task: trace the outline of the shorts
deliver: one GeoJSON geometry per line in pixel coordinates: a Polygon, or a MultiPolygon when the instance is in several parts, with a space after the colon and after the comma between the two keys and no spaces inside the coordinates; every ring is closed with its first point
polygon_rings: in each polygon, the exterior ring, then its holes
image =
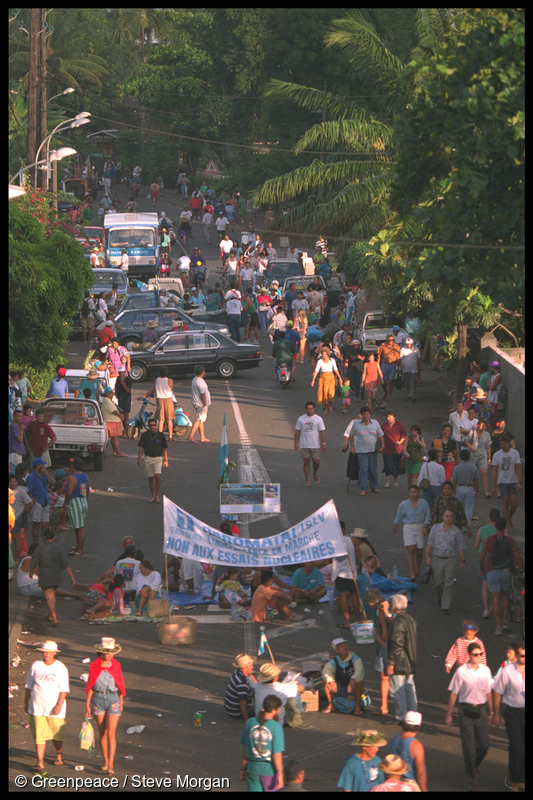
{"type": "Polygon", "coordinates": [[[499,404],[500,403],[495,403],[488,401],[488,403],[490,407],[491,415],[496,416],[498,412],[499,404]]]}
{"type": "Polygon", "coordinates": [[[490,570],[486,572],[488,588],[489,592],[508,592],[510,588],[510,568],[505,568],[503,569],[490,570]]]}
{"type": "Polygon", "coordinates": [[[17,465],[22,463],[23,458],[22,454],[19,454],[12,452],[10,453],[9,454],[9,464],[12,464],[17,465]]]}
{"type": "Polygon", "coordinates": [[[145,456],[144,467],[145,471],[145,475],[149,478],[153,477],[156,475],[161,475],[162,471],[163,457],[151,457],[145,456]]]}
{"type": "Polygon", "coordinates": [[[517,483],[498,483],[498,487],[501,497],[512,496],[517,496],[517,483]]]}
{"type": "Polygon", "coordinates": [[[121,421],[115,422],[111,422],[107,421],[106,424],[109,436],[112,438],[121,436],[123,429],[121,421]]]}
{"type": "Polygon", "coordinates": [[[50,510],[49,505],[43,506],[36,502],[31,512],[31,521],[35,523],[45,522],[49,522],[50,510]]]}
{"type": "Polygon", "coordinates": [[[405,547],[415,545],[417,549],[424,549],[424,537],[422,532],[424,527],[424,523],[415,523],[413,524],[403,524],[403,541],[405,547]]]}
{"type": "Polygon", "coordinates": [[[55,591],[59,588],[59,585],[47,586],[49,585],[42,585],[44,586],[40,586],[40,587],[43,592],[43,593],[51,589],[55,591]]]}
{"type": "Polygon", "coordinates": [[[338,592],[345,591],[352,593],[356,593],[356,588],[353,579],[348,579],[341,577],[337,577],[335,580],[335,588],[338,592]]]}
{"type": "Polygon", "coordinates": [[[471,454],[470,461],[476,466],[480,469],[488,469],[488,461],[486,451],[478,455],[477,453],[471,454]]]}
{"type": "Polygon", "coordinates": [[[394,380],[396,372],[396,363],[393,362],[389,364],[381,363],[381,368],[383,380],[394,380]]]}
{"type": "Polygon", "coordinates": [[[316,461],[316,460],[320,460],[320,455],[321,451],[320,448],[300,448],[300,453],[302,458],[305,459],[311,458],[316,461]]]}
{"type": "Polygon", "coordinates": [[[69,517],[75,530],[84,527],[88,508],[87,499],[82,497],[71,498],[69,505],[68,504],[69,517]]]}
{"type": "Polygon", "coordinates": [[[94,318],[88,317],[87,318],[81,317],[80,320],[81,326],[83,330],[86,330],[94,327],[95,326],[95,322],[94,318]]]}
{"type": "Polygon", "coordinates": [[[196,415],[195,419],[196,421],[204,423],[206,421],[208,412],[208,408],[207,406],[205,407],[195,407],[196,415]]]}
{"type": "Polygon", "coordinates": [[[20,596],[32,597],[36,597],[43,598],[43,591],[37,584],[33,583],[18,588],[20,596]]]}
{"type": "Polygon", "coordinates": [[[170,398],[157,398],[157,409],[155,413],[155,418],[162,420],[174,420],[175,416],[174,401],[170,398]]]}
{"type": "Polygon", "coordinates": [[[37,716],[29,714],[29,723],[32,736],[36,744],[44,744],[48,741],[64,741],[66,736],[66,725],[65,718],[55,717],[37,716]]]}
{"type": "Polygon", "coordinates": [[[258,312],[252,312],[249,316],[249,327],[254,328],[260,327],[259,326],[259,317],[258,312]]]}
{"type": "Polygon", "coordinates": [[[120,703],[118,693],[115,692],[111,693],[93,693],[90,705],[92,714],[100,716],[115,715],[121,716],[120,703]]]}
{"type": "Polygon", "coordinates": [[[123,411],[121,412],[130,414],[129,413],[131,410],[131,399],[132,401],[131,395],[127,395],[129,396],[121,398],[118,402],[119,408],[123,411]]]}

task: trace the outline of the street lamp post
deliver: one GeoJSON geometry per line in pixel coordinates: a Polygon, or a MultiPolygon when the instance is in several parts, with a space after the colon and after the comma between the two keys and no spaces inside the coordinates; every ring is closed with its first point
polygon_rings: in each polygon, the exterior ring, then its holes
{"type": "MultiPolygon", "coordinates": [[[[81,125],[86,124],[91,120],[87,118],[91,116],[90,112],[82,112],[75,117],[61,122],[41,143],[37,152],[35,165],[39,164],[38,160],[41,149],[46,145],[45,156],[45,163],[48,163],[48,146],[52,137],[57,131],[66,129],[67,128],[75,128],[81,125]]],[[[34,188],[37,189],[37,166],[35,166],[34,181],[34,188]]],[[[48,187],[48,171],[43,189],[46,191],[48,187]]]]}
{"type": "MultiPolygon", "coordinates": [[[[9,195],[9,199],[13,199],[27,193],[22,183],[22,174],[26,172],[33,167],[36,167],[47,163],[47,159],[43,159],[24,167],[15,174],[8,185],[9,195]],[[20,185],[16,186],[14,182],[20,175],[20,185]]],[[[50,158],[54,163],[61,160],[66,157],[76,154],[76,150],[69,147],[62,147],[50,154],[50,158]]]]}

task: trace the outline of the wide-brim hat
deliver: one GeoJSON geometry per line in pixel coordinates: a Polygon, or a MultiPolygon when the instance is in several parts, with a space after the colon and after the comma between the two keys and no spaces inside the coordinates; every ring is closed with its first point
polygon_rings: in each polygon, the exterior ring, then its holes
{"type": "Polygon", "coordinates": [[[92,367],[88,370],[86,378],[95,378],[99,377],[99,374],[97,370],[93,367],[92,367]]]}
{"type": "Polygon", "coordinates": [[[249,665],[254,664],[257,659],[258,658],[254,656],[250,656],[246,654],[240,654],[234,659],[233,666],[237,668],[242,668],[249,665]]]}
{"type": "Polygon", "coordinates": [[[378,764],[378,768],[387,774],[394,775],[400,775],[406,773],[411,768],[398,756],[393,754],[389,754],[378,764]]]}
{"type": "Polygon", "coordinates": [[[156,320],[151,320],[147,323],[147,327],[149,328],[153,328],[157,327],[158,324],[156,320]]]}
{"type": "Polygon", "coordinates": [[[260,674],[257,679],[260,682],[269,682],[273,680],[279,676],[280,669],[271,663],[267,663],[262,665],[259,669],[260,674]]]}
{"type": "Polygon", "coordinates": [[[369,537],[365,530],[361,528],[355,527],[353,531],[352,536],[363,539],[368,539],[369,537]]]}
{"type": "Polygon", "coordinates": [[[363,731],[358,731],[353,734],[354,739],[354,743],[360,746],[375,746],[379,747],[387,745],[386,739],[376,730],[365,730],[363,731]]]}
{"type": "Polygon", "coordinates": [[[99,653],[108,653],[115,654],[121,651],[122,649],[120,645],[116,644],[115,639],[108,637],[102,637],[101,643],[94,646],[95,651],[99,653]]]}
{"type": "Polygon", "coordinates": [[[43,643],[41,647],[37,648],[39,650],[43,652],[55,652],[53,653],[61,652],[58,647],[57,642],[50,640],[48,640],[43,643]]]}

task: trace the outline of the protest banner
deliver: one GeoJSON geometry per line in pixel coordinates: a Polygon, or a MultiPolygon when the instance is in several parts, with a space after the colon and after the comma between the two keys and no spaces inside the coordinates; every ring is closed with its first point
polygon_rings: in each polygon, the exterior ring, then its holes
{"type": "Polygon", "coordinates": [[[225,534],[207,525],[164,497],[164,541],[163,552],[169,555],[187,558],[192,560],[222,565],[226,564],[242,567],[266,567],[296,564],[346,555],[347,550],[340,526],[334,500],[330,501],[296,525],[277,535],[261,539],[243,539],[225,534]]]}

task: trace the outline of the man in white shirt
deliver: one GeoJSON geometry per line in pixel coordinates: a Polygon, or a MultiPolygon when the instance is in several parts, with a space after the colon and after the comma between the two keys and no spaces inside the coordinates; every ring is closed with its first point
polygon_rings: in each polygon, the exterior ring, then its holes
{"type": "Polygon", "coordinates": [[[243,267],[240,270],[240,275],[242,290],[245,294],[250,288],[253,288],[254,276],[254,272],[249,262],[245,262],[243,267]]]}
{"type": "Polygon", "coordinates": [[[478,643],[472,642],[468,647],[469,661],[458,668],[448,688],[450,694],[445,722],[449,728],[452,724],[452,713],[455,703],[459,699],[459,724],[465,769],[467,775],[469,791],[477,791],[479,778],[479,768],[489,749],[489,726],[492,722],[493,713],[491,687],[493,678],[488,667],[479,662],[483,652],[478,643]]]}
{"type": "Polygon", "coordinates": [[[213,215],[207,212],[203,214],[202,221],[203,228],[207,243],[211,243],[211,231],[213,219],[213,215]]]}
{"type": "Polygon", "coordinates": [[[209,442],[210,440],[205,436],[204,429],[204,424],[207,418],[208,408],[211,404],[211,398],[208,386],[204,379],[205,373],[205,368],[201,365],[195,366],[195,377],[192,382],[191,389],[191,403],[196,412],[196,418],[192,428],[188,437],[189,441],[196,443],[194,436],[198,429],[200,432],[200,442],[209,442]]]}
{"type": "Polygon", "coordinates": [[[230,336],[239,344],[241,340],[240,334],[242,302],[240,293],[236,288],[235,281],[231,281],[230,286],[230,290],[225,294],[224,303],[228,317],[228,326],[230,329],[230,336]]]}
{"type": "MultiPolygon", "coordinates": [[[[233,243],[226,232],[220,242],[220,257],[222,260],[224,268],[230,253],[233,248],[233,243]]],[[[226,269],[223,270],[226,272],[226,269]]]]}
{"type": "Polygon", "coordinates": [[[407,391],[407,398],[410,402],[415,401],[415,391],[416,383],[420,383],[421,357],[420,350],[414,345],[413,339],[409,337],[405,341],[405,346],[401,348],[400,353],[401,362],[404,379],[407,391]]]}
{"type": "Polygon", "coordinates": [[[371,413],[368,406],[363,406],[360,411],[362,419],[353,421],[350,430],[349,440],[352,453],[357,453],[359,464],[359,482],[361,489],[360,495],[365,497],[368,484],[372,493],[381,493],[378,489],[378,453],[375,448],[377,442],[384,448],[384,439],[383,432],[378,422],[371,419],[371,413]]]}
{"type": "Polygon", "coordinates": [[[314,481],[318,484],[320,480],[317,474],[320,464],[320,452],[326,450],[325,426],[322,418],[315,413],[315,402],[309,401],[306,405],[306,414],[299,417],[295,426],[294,449],[300,451],[303,461],[303,469],[306,480],[306,487],[311,487],[310,474],[310,465],[311,459],[313,464],[313,475],[314,481]]]}
{"type": "Polygon", "coordinates": [[[464,408],[463,402],[458,401],[456,405],[456,411],[449,415],[449,422],[452,426],[452,438],[457,442],[458,453],[460,449],[460,444],[465,437],[461,432],[461,426],[468,420],[468,415],[464,408]]]}
{"type": "Polygon", "coordinates": [[[219,239],[219,241],[224,238],[226,231],[229,226],[229,221],[221,211],[219,214],[215,222],[215,225],[219,239]]]}

